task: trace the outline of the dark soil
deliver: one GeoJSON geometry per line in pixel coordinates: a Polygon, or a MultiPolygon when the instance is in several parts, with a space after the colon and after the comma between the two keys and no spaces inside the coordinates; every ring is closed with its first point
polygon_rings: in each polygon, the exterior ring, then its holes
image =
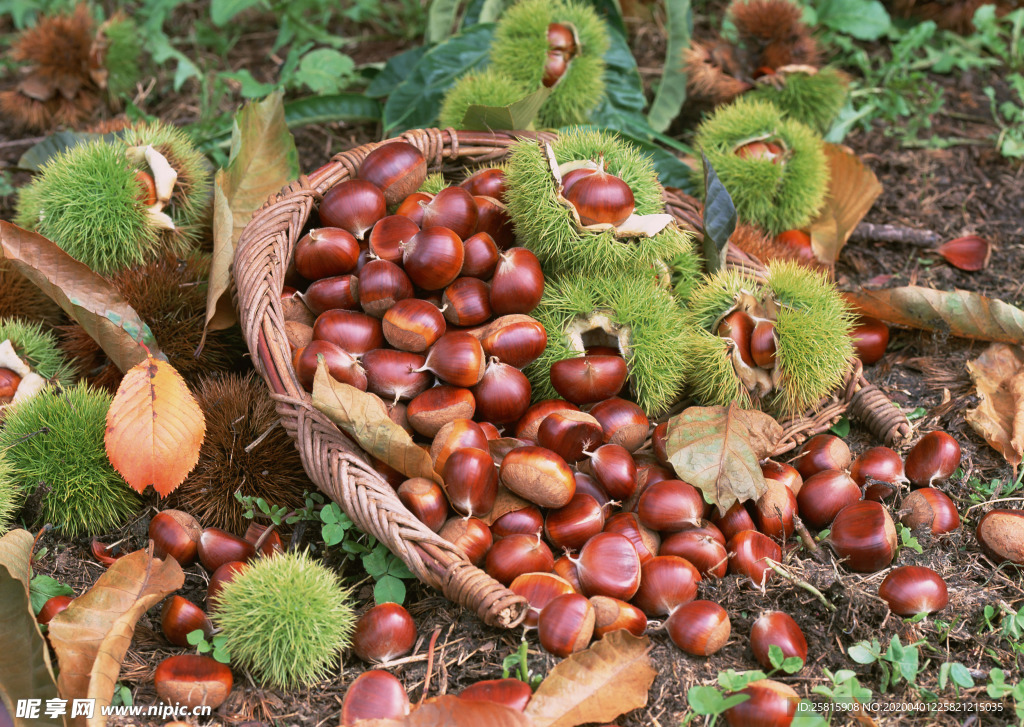
{"type": "MultiPolygon", "coordinates": [[[[865,373],[907,411],[922,408],[925,414],[912,423],[918,433],[940,428],[954,435],[963,447],[962,476],[942,485],[960,509],[964,525],[955,534],[933,539],[921,534],[922,555],[902,548],[896,563],[930,565],[948,581],[951,603],[941,615],[915,625],[891,616],[876,594],[881,575],[852,575],[823,547],[817,559],[803,550],[788,553],[785,566],[797,577],[818,588],[835,608],[833,613],[805,589],[775,578],[763,594],[734,576],[702,583],[700,596],[726,605],[732,619],[732,639],[722,651],[709,659],[686,657],[658,629],[652,629],[652,658],[659,672],[645,707],[616,720],[628,727],[678,725],[686,711],[685,693],[691,686],[712,683],[721,670],[756,668],[747,641],[751,622],[765,609],[785,610],[801,624],[810,646],[809,664],[796,676],[782,678],[804,696],[821,701],[810,690],[827,682],[823,670],[853,669],[882,703],[921,702],[920,692],[902,683],[879,695],[879,669],[856,665],[844,651],[860,640],[919,642],[928,661],[917,685],[941,693],[952,711],[876,711],[856,716],[860,725],[1004,725],[1012,722],[1012,701],[1002,702],[1002,712],[975,712],[986,701],[985,676],[994,666],[1006,669],[1008,684],[1022,678],[1015,651],[983,622],[983,606],[1004,603],[1015,610],[1024,602],[1020,573],[1011,567],[997,568],[981,555],[972,532],[987,508],[971,483],[1012,482],[1009,466],[965,424],[964,411],[977,403],[964,363],[984,350],[985,344],[909,330],[894,330],[887,355],[865,373]],[[945,661],[960,661],[972,671],[978,686],[954,694],[937,688],[938,665],[945,661]]],[[[1024,249],[1019,204],[1024,195],[1021,163],[1002,158],[991,146],[956,146],[945,150],[905,149],[879,130],[852,134],[847,142],[877,174],[885,189],[866,220],[932,230],[946,239],[974,233],[994,242],[991,266],[979,273],[958,272],[928,248],[894,244],[849,244],[836,268],[839,283],[853,289],[881,276],[890,276],[890,283],[968,289],[1020,305],[1024,286],[1024,249]]],[[[501,660],[517,648],[521,633],[487,628],[473,615],[418,584],[412,584],[406,601],[421,633],[413,654],[391,667],[416,702],[422,695],[430,635],[438,631],[429,696],[456,692],[477,680],[501,677],[501,660]]],[[[286,725],[335,725],[347,685],[367,667],[347,652],[330,680],[301,691],[283,692],[259,687],[247,673],[236,668],[236,687],[227,703],[216,712],[215,722],[233,724],[250,721],[286,725]]],[[[997,131],[980,88],[1002,82],[993,71],[942,83],[946,86],[946,107],[933,121],[936,135],[985,139],[997,131]]],[[[136,705],[156,704],[151,677],[159,660],[182,650],[169,646],[160,633],[158,608],[142,618],[122,668],[121,681],[131,687],[136,705]]],[[[49,548],[37,568],[83,593],[104,571],[90,556],[87,543],[46,536],[41,543],[49,548]]],[[[337,152],[378,138],[379,128],[338,124],[295,132],[303,170],[317,169],[337,152]]],[[[630,26],[641,69],[647,83],[660,72],[666,42],[657,17],[630,26]]],[[[182,122],[195,114],[195,98],[165,97],[146,110],[182,122]]],[[[0,162],[12,166],[34,140],[17,138],[0,119],[0,162]]],[[[143,548],[151,507],[132,525],[103,539],[109,543],[126,537],[125,549],[143,548]]],[[[185,596],[202,603],[208,577],[198,565],[186,569],[185,596]]],[[[396,48],[372,40],[350,51],[361,61],[382,60],[396,48]]],[[[541,650],[531,635],[529,659],[533,671],[546,674],[558,661],[541,650]]],[[[263,51],[268,38],[256,38],[229,60],[233,68],[263,51]]],[[[848,439],[855,453],[878,443],[855,425],[848,439]]],[[[372,605],[371,586],[364,581],[355,589],[361,609],[372,605]]],[[[0,218],[13,216],[13,198],[0,198],[0,218]]],[[[358,568],[344,570],[350,584],[366,576],[358,568]]],[[[301,545],[317,549],[316,537],[306,536],[301,545]]],[[[327,552],[326,561],[337,563],[337,554],[327,552]]],[[[1010,496],[1009,507],[1024,499],[1010,496]]]]}

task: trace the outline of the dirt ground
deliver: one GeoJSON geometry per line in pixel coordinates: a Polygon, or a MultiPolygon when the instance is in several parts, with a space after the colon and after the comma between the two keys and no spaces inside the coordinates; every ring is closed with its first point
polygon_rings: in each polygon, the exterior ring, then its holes
{"type": "MultiPolygon", "coordinates": [[[[894,329],[889,352],[865,373],[908,411],[922,406],[926,413],[912,423],[919,432],[941,429],[952,433],[963,446],[962,476],[944,486],[960,510],[964,524],[956,533],[935,539],[920,538],[924,554],[902,549],[897,562],[930,565],[948,581],[951,603],[938,619],[951,625],[940,629],[935,618],[913,625],[891,616],[876,595],[880,575],[853,575],[834,565],[826,549],[820,562],[803,551],[787,555],[791,570],[818,588],[837,609],[831,614],[807,591],[776,579],[763,594],[740,583],[736,576],[702,583],[699,596],[725,604],[732,619],[733,638],[721,652],[708,659],[688,657],[652,628],[653,658],[659,670],[646,707],[616,720],[624,727],[677,725],[686,710],[685,693],[692,685],[710,683],[720,670],[756,668],[747,640],[752,621],[766,608],[788,611],[801,625],[809,643],[809,664],[797,675],[784,680],[809,698],[813,687],[826,683],[823,670],[855,669],[862,684],[878,691],[879,671],[853,664],[844,651],[856,641],[875,638],[884,644],[896,633],[904,643],[924,641],[922,658],[931,660],[918,684],[935,691],[939,663],[958,660],[971,669],[979,686],[961,692],[952,702],[971,706],[987,700],[984,676],[996,665],[1006,670],[1008,684],[1022,677],[1016,653],[983,623],[982,608],[1002,602],[1017,610],[1024,600],[1020,573],[1012,568],[997,568],[980,554],[972,532],[987,506],[979,506],[968,480],[1009,479],[1009,467],[965,424],[964,410],[977,404],[964,364],[982,351],[985,345],[914,331],[894,329]]],[[[881,275],[893,276],[893,283],[973,290],[1020,306],[1024,281],[1022,164],[1002,158],[991,146],[958,146],[943,150],[903,149],[883,134],[860,131],[846,141],[877,174],[885,189],[866,220],[932,230],[946,239],[972,233],[988,238],[995,247],[990,267],[976,274],[957,271],[927,249],[899,244],[852,243],[843,252],[836,274],[841,287],[853,288],[881,275]]],[[[517,648],[521,633],[487,628],[474,616],[419,585],[412,585],[406,602],[421,634],[414,652],[393,668],[414,701],[420,698],[426,673],[427,643],[434,630],[439,632],[429,696],[456,692],[476,680],[501,677],[501,660],[517,648]]],[[[336,725],[345,688],[367,667],[347,652],[330,680],[300,692],[259,688],[243,670],[236,670],[236,688],[215,719],[226,724],[336,725]]],[[[954,82],[946,79],[946,109],[932,121],[937,135],[985,139],[996,130],[980,87],[1001,84],[996,73],[977,73],[954,82]]],[[[161,658],[181,651],[167,645],[160,634],[157,608],[141,619],[120,678],[131,687],[136,705],[155,704],[152,673],[161,658]]],[[[303,169],[316,169],[337,152],[378,137],[379,128],[339,124],[295,131],[303,169]]],[[[82,593],[103,571],[88,553],[88,542],[45,537],[50,552],[37,566],[82,593]]],[[[860,715],[849,723],[890,725],[1003,725],[1012,722],[1012,702],[1006,701],[1000,714],[966,711],[860,715]]],[[[665,37],[654,23],[631,26],[640,68],[649,81],[661,66],[665,37]]],[[[12,166],[32,142],[14,137],[0,119],[0,161],[12,166]]],[[[143,547],[151,507],[135,522],[106,541],[128,537],[127,548],[143,547]]],[[[185,596],[202,602],[207,578],[197,565],[186,570],[185,596]]],[[[530,669],[545,674],[558,662],[530,639],[530,669]]],[[[149,111],[180,121],[190,116],[187,102],[160,103],[149,111]]],[[[902,684],[877,697],[887,702],[920,701],[918,693],[902,684]]],[[[855,453],[876,443],[855,425],[848,440],[855,453]]],[[[370,586],[364,581],[356,590],[363,609],[373,604],[370,586]]],[[[395,49],[367,45],[366,59],[379,59],[395,49]]],[[[12,217],[13,198],[0,198],[0,218],[12,217]]],[[[346,573],[352,582],[366,575],[350,568],[346,573]]],[[[327,552],[327,563],[338,563],[337,554],[327,552]]],[[[308,533],[302,545],[317,546],[308,533]]]]}

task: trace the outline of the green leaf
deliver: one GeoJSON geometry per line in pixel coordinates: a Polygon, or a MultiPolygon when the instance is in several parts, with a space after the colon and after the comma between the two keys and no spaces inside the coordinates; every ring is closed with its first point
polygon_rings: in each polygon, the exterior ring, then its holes
{"type": "Polygon", "coordinates": [[[363,567],[369,575],[375,579],[379,579],[385,575],[388,569],[386,549],[382,546],[363,556],[362,561],[363,567]]]}
{"type": "Polygon", "coordinates": [[[82,132],[60,131],[51,135],[29,148],[21,157],[18,162],[19,168],[36,172],[40,171],[45,164],[58,154],[78,145],[101,139],[108,141],[114,141],[119,135],[114,133],[108,134],[101,134],[82,132]]]}
{"type": "Polygon", "coordinates": [[[380,72],[374,78],[365,92],[365,96],[374,99],[387,96],[391,93],[411,74],[413,69],[423,56],[431,49],[427,45],[415,47],[391,57],[380,72]]]}
{"type": "Polygon", "coordinates": [[[887,33],[891,26],[891,18],[882,3],[877,0],[824,0],[815,4],[819,23],[835,31],[866,41],[877,40],[887,33]]]}
{"type": "Polygon", "coordinates": [[[426,35],[426,43],[432,45],[439,43],[452,35],[455,29],[456,19],[463,0],[432,0],[428,11],[426,35]]]}
{"type": "Polygon", "coordinates": [[[388,569],[388,574],[401,579],[410,580],[416,577],[402,560],[396,556],[392,555],[389,562],[388,569]]]}
{"type": "Polygon", "coordinates": [[[780,669],[785,659],[784,653],[781,648],[781,647],[773,643],[769,648],[769,659],[771,666],[775,669],[780,669]]]}
{"type": "Polygon", "coordinates": [[[203,629],[195,629],[187,634],[186,637],[187,643],[193,646],[198,646],[201,642],[205,641],[205,635],[203,629]]]}
{"type": "Polygon", "coordinates": [[[975,687],[974,680],[967,667],[957,661],[951,665],[950,672],[950,676],[955,684],[966,689],[975,687]]]}
{"type": "Polygon", "coordinates": [[[484,66],[487,62],[494,26],[490,24],[477,24],[429,50],[419,61],[404,81],[390,94],[384,108],[384,136],[391,136],[411,128],[427,128],[435,124],[442,99],[447,91],[457,79],[469,71],[484,66]]]}
{"type": "Polygon", "coordinates": [[[321,536],[324,542],[327,547],[332,547],[342,542],[345,537],[345,528],[335,522],[334,524],[325,524],[321,530],[321,536]]]}
{"type": "Polygon", "coordinates": [[[551,88],[542,87],[519,100],[507,106],[490,106],[471,104],[467,109],[460,128],[471,130],[513,130],[530,128],[540,108],[550,95],[551,88]]]}
{"type": "Polygon", "coordinates": [[[376,604],[379,604],[388,602],[400,604],[404,602],[406,595],[406,586],[400,579],[390,575],[384,575],[377,582],[374,587],[374,596],[376,604]]]}
{"type": "Polygon", "coordinates": [[[801,700],[796,713],[791,723],[791,727],[828,727],[828,723],[822,715],[823,713],[816,710],[815,705],[807,700],[801,700]]]}
{"type": "Polygon", "coordinates": [[[889,651],[886,655],[886,658],[895,665],[899,667],[900,675],[910,683],[915,683],[919,667],[919,652],[916,646],[904,646],[900,644],[898,637],[894,635],[890,643],[889,651]]]}
{"type": "Polygon", "coordinates": [[[31,579],[29,586],[29,596],[33,613],[37,614],[51,597],[63,595],[74,597],[75,593],[70,587],[57,581],[48,575],[38,574],[31,579]]]}
{"type": "Polygon", "coordinates": [[[794,674],[801,670],[804,664],[804,660],[796,656],[784,658],[781,667],[782,671],[788,674],[794,674]]]}
{"type": "Polygon", "coordinates": [[[719,672],[717,681],[722,688],[728,691],[738,691],[744,688],[751,682],[766,678],[766,674],[760,670],[753,670],[740,672],[730,669],[719,672]]]}
{"type": "Polygon", "coordinates": [[[829,431],[833,434],[841,438],[845,438],[849,435],[851,424],[849,418],[843,417],[831,427],[829,431]]]}
{"type": "Polygon", "coordinates": [[[210,14],[212,22],[218,27],[222,27],[226,24],[239,13],[256,5],[260,4],[261,0],[212,0],[210,6],[210,14]]]}
{"type": "Polygon", "coordinates": [[[328,524],[335,524],[339,522],[340,507],[335,503],[331,503],[331,506],[327,506],[321,509],[320,516],[321,521],[328,524]]]}
{"type": "Polygon", "coordinates": [[[705,192],[705,202],[703,214],[704,238],[704,253],[706,261],[707,272],[712,275],[724,266],[728,240],[735,230],[737,222],[737,212],[730,194],[718,177],[708,158],[702,152],[705,192]]]}
{"type": "Polygon", "coordinates": [[[604,57],[605,65],[604,81],[606,97],[614,108],[626,111],[642,112],[646,106],[646,99],[643,93],[643,85],[636,62],[624,34],[613,28],[609,28],[610,46],[604,57]]]}
{"type": "Polygon", "coordinates": [[[222,72],[219,74],[220,78],[235,81],[240,84],[239,92],[242,97],[247,99],[260,98],[271,93],[277,88],[277,84],[273,83],[264,83],[256,80],[248,69],[240,69],[242,70],[231,72],[222,72]]]}
{"type": "Polygon", "coordinates": [[[683,64],[683,52],[689,45],[692,32],[693,20],[691,4],[690,0],[665,0],[665,8],[667,15],[668,39],[664,67],[655,97],[648,115],[649,124],[658,132],[664,132],[679,113],[686,99],[686,76],[683,64]]]}
{"type": "Polygon", "coordinates": [[[866,642],[860,642],[849,647],[848,652],[848,656],[857,663],[866,665],[874,663],[877,659],[876,655],[867,647],[866,642]]]}
{"type": "Polygon", "coordinates": [[[355,63],[351,57],[331,48],[321,48],[306,53],[302,58],[295,76],[295,81],[306,86],[315,94],[329,94],[336,93],[351,84],[355,74],[355,63]]]}
{"type": "MultiPolygon", "coordinates": [[[[690,707],[696,714],[705,715],[716,715],[724,711],[723,704],[725,700],[719,690],[714,687],[708,686],[696,686],[690,688],[687,693],[687,701],[690,707]]],[[[743,696],[749,698],[748,694],[743,696]]]]}

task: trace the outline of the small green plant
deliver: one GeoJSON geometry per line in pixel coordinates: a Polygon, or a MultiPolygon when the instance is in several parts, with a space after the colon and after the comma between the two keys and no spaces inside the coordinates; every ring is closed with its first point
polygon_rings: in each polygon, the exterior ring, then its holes
{"type": "MultiPolygon", "coordinates": [[[[749,695],[737,693],[753,682],[771,677],[780,672],[786,675],[793,675],[802,668],[804,663],[799,657],[785,657],[781,648],[775,644],[769,647],[769,658],[772,669],[767,673],[760,670],[738,672],[732,669],[719,672],[717,679],[717,686],[704,685],[691,687],[687,693],[687,701],[693,713],[682,724],[690,724],[696,715],[711,716],[710,727],[716,724],[717,718],[728,709],[749,699],[749,695]]],[[[805,722],[801,723],[806,727],[813,723],[805,722]]]]}
{"type": "Polygon", "coordinates": [[[115,686],[114,692],[111,699],[111,706],[124,706],[129,707],[134,704],[133,697],[130,689],[125,685],[118,682],[115,686]]]}
{"type": "Polygon", "coordinates": [[[986,692],[990,698],[1001,700],[1009,697],[1013,699],[1015,714],[1020,724],[1024,725],[1024,682],[1019,682],[1015,684],[1008,684],[1005,680],[1005,673],[1002,669],[994,668],[989,674],[989,680],[986,686],[986,692]]]}
{"type": "Polygon", "coordinates": [[[896,525],[899,536],[899,548],[908,548],[919,554],[923,554],[923,549],[918,540],[913,534],[911,529],[900,523],[896,525]]]}
{"type": "Polygon", "coordinates": [[[230,664],[230,655],[227,645],[227,637],[223,634],[214,635],[210,640],[207,640],[202,629],[197,629],[187,634],[186,638],[189,644],[195,647],[198,654],[210,654],[216,661],[226,664],[230,664]]]}
{"type": "Polygon", "coordinates": [[[851,705],[870,702],[872,695],[872,690],[860,684],[855,673],[851,670],[842,669],[834,673],[823,667],[823,672],[831,684],[812,687],[812,693],[824,696],[837,705],[851,705]]]}
{"type": "MultiPolygon", "coordinates": [[[[1004,479],[994,478],[985,483],[979,477],[971,477],[967,483],[971,489],[969,497],[974,503],[981,503],[1011,495],[1018,492],[1024,488],[1024,468],[1020,468],[1015,478],[1008,477],[1004,479]]],[[[962,479],[963,473],[959,470],[952,475],[956,479],[962,479]]]]}
{"type": "Polygon", "coordinates": [[[544,678],[544,674],[536,674],[528,668],[528,642],[523,638],[517,650],[505,657],[502,663],[502,678],[516,678],[528,684],[532,689],[536,689],[544,678]]]}
{"type": "Polygon", "coordinates": [[[897,635],[893,635],[887,649],[883,651],[878,639],[859,642],[848,648],[848,656],[857,663],[864,665],[877,664],[882,674],[880,689],[883,693],[901,681],[916,687],[916,680],[921,669],[919,645],[927,642],[923,640],[911,644],[903,645],[897,635]]]}

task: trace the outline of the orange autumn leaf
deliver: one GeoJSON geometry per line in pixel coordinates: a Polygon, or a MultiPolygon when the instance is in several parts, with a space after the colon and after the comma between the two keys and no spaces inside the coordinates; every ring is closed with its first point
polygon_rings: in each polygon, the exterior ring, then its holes
{"type": "Polygon", "coordinates": [[[196,465],[205,433],[205,421],[202,411],[180,375],[171,364],[156,359],[147,353],[147,360],[129,370],[122,381],[107,415],[105,442],[108,457],[114,467],[132,487],[141,493],[151,484],[161,496],[166,496],[176,488],[196,465]]]}

